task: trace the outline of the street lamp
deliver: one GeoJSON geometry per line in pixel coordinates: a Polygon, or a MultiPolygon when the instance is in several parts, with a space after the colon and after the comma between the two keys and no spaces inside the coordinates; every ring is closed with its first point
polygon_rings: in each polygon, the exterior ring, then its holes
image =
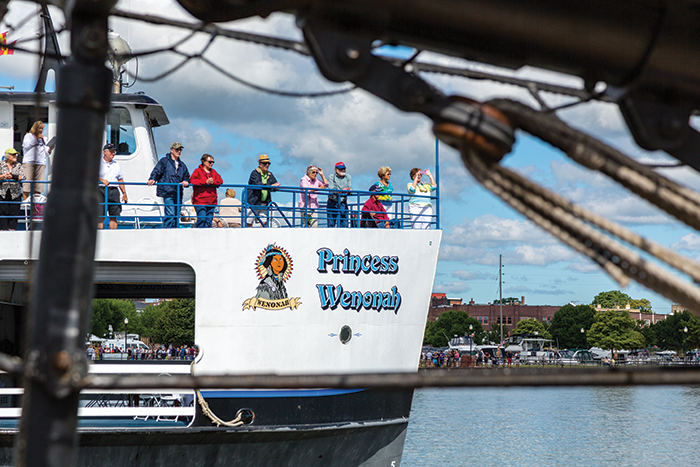
{"type": "Polygon", "coordinates": [[[683,361],[686,362],[687,350],[687,337],[688,329],[686,325],[683,330],[684,332],[684,357],[683,361]]]}
{"type": "Polygon", "coordinates": [[[124,319],[125,329],[125,346],[124,353],[127,354],[126,357],[128,359],[127,347],[128,325],[128,318],[126,318],[124,319]]]}
{"type": "Polygon", "coordinates": [[[469,361],[470,366],[472,366],[472,358],[473,358],[472,354],[473,334],[473,325],[471,324],[469,325],[470,335],[470,348],[469,361]]]}

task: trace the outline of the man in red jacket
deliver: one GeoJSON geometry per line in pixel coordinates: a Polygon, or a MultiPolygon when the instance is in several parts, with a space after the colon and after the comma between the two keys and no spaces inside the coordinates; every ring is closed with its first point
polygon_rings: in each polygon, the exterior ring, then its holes
{"type": "Polygon", "coordinates": [[[213,156],[208,154],[204,154],[201,159],[202,164],[194,170],[190,178],[189,182],[193,187],[192,203],[196,209],[197,215],[196,228],[205,228],[212,227],[213,216],[215,208],[218,203],[217,188],[223,184],[222,177],[212,168],[215,162],[213,156]]]}

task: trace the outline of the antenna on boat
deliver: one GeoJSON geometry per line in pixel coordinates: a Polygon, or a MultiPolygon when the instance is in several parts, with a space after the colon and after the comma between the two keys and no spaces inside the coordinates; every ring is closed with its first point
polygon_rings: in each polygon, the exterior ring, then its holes
{"type": "Polygon", "coordinates": [[[44,35],[45,43],[44,52],[42,55],[42,62],[36,86],[34,92],[42,93],[46,92],[46,83],[48,71],[53,70],[56,75],[59,68],[63,65],[64,61],[61,55],[56,32],[53,23],[47,4],[43,3],[41,17],[44,23],[44,35]]]}
{"type": "Polygon", "coordinates": [[[112,30],[108,31],[109,48],[108,53],[109,59],[113,72],[113,93],[120,94],[123,86],[122,77],[123,72],[122,67],[133,58],[129,44],[117,33],[112,30]]]}

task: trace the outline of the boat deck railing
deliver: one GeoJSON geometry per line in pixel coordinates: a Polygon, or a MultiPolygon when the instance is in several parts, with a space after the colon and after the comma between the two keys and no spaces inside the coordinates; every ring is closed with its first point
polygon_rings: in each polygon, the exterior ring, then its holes
{"type": "MultiPolygon", "coordinates": [[[[128,376],[135,373],[154,376],[162,380],[163,388],[151,389],[144,388],[136,389],[95,390],[87,389],[81,391],[81,401],[78,410],[78,415],[85,420],[85,425],[90,425],[92,420],[99,420],[104,424],[106,420],[113,420],[114,426],[143,426],[144,422],[153,426],[170,425],[178,422],[186,426],[195,414],[195,391],[191,389],[176,389],[167,387],[168,381],[179,375],[186,375],[190,373],[190,365],[168,365],[148,363],[134,363],[123,365],[90,365],[90,375],[128,376]]],[[[21,416],[21,400],[25,390],[20,387],[2,387],[0,391],[0,429],[9,426],[21,416]]]]}
{"type": "MultiPolygon", "coordinates": [[[[218,194],[223,195],[229,187],[235,189],[241,204],[240,214],[233,216],[225,216],[220,213],[221,204],[209,205],[214,211],[214,219],[219,220],[224,227],[231,226],[243,228],[294,228],[327,227],[362,228],[376,226],[382,228],[386,227],[385,222],[374,223],[367,214],[379,214],[379,211],[362,211],[363,205],[370,196],[385,194],[359,190],[345,191],[284,186],[275,187],[234,184],[218,186],[218,194]],[[247,202],[250,190],[267,190],[273,201],[263,205],[252,205],[247,202]],[[327,201],[332,194],[347,199],[347,204],[335,209],[329,208],[327,201]],[[306,202],[300,207],[300,199],[308,200],[310,195],[317,196],[318,208],[310,208],[306,202]]],[[[393,192],[391,196],[391,207],[386,211],[390,220],[389,228],[402,229],[421,228],[440,229],[439,196],[412,195],[393,192]],[[433,209],[416,215],[411,213],[409,199],[420,199],[432,205],[433,209]],[[414,226],[416,220],[420,226],[414,226]]],[[[157,197],[152,186],[153,196],[143,196],[126,204],[121,204],[123,210],[117,219],[119,228],[164,228],[167,208],[162,198],[157,197]]],[[[47,193],[36,194],[24,201],[0,201],[0,218],[15,218],[18,222],[18,229],[40,229],[43,218],[43,209],[47,201],[47,193]],[[19,204],[19,211],[14,214],[6,214],[4,208],[12,204],[19,204]]],[[[179,228],[194,227],[197,221],[197,210],[186,194],[182,200],[178,192],[173,208],[175,213],[175,225],[179,228]]],[[[130,187],[147,187],[147,183],[124,182],[128,194],[130,187]]],[[[102,202],[100,206],[100,216],[107,216],[110,204],[102,202]]],[[[50,182],[36,182],[28,181],[23,183],[43,183],[48,189],[50,182]]],[[[177,184],[157,184],[164,186],[177,186],[177,184]]],[[[100,190],[107,191],[107,187],[101,186],[100,190]]],[[[219,202],[225,198],[221,195],[219,202]]],[[[11,181],[5,183],[20,183],[11,181]]]]}

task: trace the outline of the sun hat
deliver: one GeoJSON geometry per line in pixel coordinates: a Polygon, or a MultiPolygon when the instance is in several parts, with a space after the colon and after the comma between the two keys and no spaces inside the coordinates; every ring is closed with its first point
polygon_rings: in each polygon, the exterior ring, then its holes
{"type": "Polygon", "coordinates": [[[258,161],[261,162],[270,162],[270,160],[267,154],[262,154],[261,156],[260,154],[258,161]]]}

